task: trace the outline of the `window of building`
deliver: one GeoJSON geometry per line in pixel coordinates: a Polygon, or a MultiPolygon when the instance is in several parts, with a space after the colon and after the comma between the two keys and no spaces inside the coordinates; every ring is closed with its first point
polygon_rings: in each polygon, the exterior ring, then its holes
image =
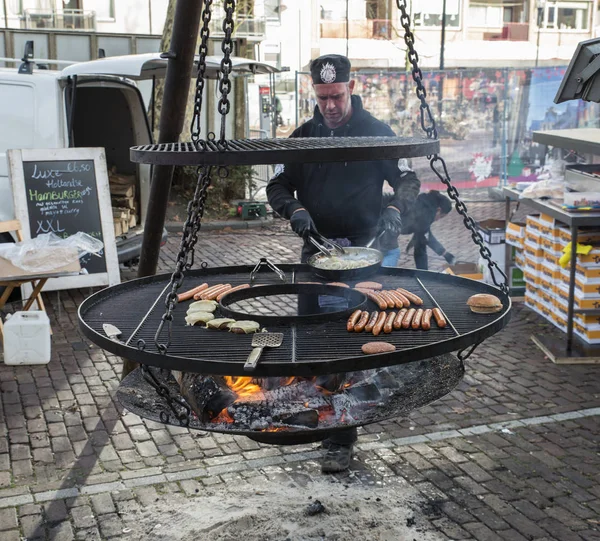
{"type": "Polygon", "coordinates": [[[545,2],[542,8],[543,14],[542,28],[557,30],[565,30],[588,31],[589,27],[590,2],[577,2],[564,1],[560,2],[545,2]]]}
{"type": "Polygon", "coordinates": [[[270,21],[280,21],[281,4],[281,0],[264,0],[264,5],[265,17],[270,21]]]}
{"type": "Polygon", "coordinates": [[[96,3],[96,15],[97,19],[115,19],[115,5],[114,0],[98,0],[96,3]]]}
{"type": "Polygon", "coordinates": [[[267,62],[272,64],[279,68],[281,67],[281,57],[280,53],[265,53],[265,62],[267,62]]]}
{"type": "Polygon", "coordinates": [[[346,0],[321,0],[320,5],[320,18],[323,20],[341,20],[346,18],[346,0]]]}
{"type": "Polygon", "coordinates": [[[82,9],[81,2],[81,0],[64,0],[62,1],[63,9],[66,10],[78,10],[82,9]]]}
{"type": "Polygon", "coordinates": [[[501,27],[504,19],[503,14],[503,8],[499,6],[482,5],[472,4],[469,7],[469,11],[468,22],[469,26],[482,27],[501,27]]]}
{"type": "MultiPolygon", "coordinates": [[[[440,27],[442,22],[443,4],[443,0],[414,0],[412,4],[414,24],[419,27],[440,27]]],[[[459,0],[446,0],[446,12],[445,21],[446,27],[457,28],[460,26],[460,4],[459,0]]]]}

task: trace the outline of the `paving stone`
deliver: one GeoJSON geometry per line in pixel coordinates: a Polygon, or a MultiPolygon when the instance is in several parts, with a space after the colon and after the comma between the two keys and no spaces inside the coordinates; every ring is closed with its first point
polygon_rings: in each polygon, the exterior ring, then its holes
{"type": "Polygon", "coordinates": [[[107,538],[120,536],[122,534],[123,526],[122,522],[120,518],[117,514],[109,514],[101,516],[98,520],[100,531],[103,538],[107,538]]]}
{"type": "Polygon", "coordinates": [[[75,508],[71,511],[71,515],[73,520],[74,525],[76,529],[86,528],[90,528],[95,526],[96,522],[91,507],[87,506],[82,506],[75,508]]]}
{"type": "Polygon", "coordinates": [[[52,523],[61,522],[68,519],[68,513],[67,508],[64,501],[60,500],[54,501],[43,505],[44,515],[47,522],[52,523]]]}
{"type": "Polygon", "coordinates": [[[98,494],[91,497],[91,501],[94,512],[98,515],[102,515],[116,512],[116,508],[113,502],[110,494],[106,493],[107,494],[98,494]]]}
{"type": "Polygon", "coordinates": [[[5,509],[0,509],[0,531],[3,531],[15,529],[18,527],[16,508],[7,508],[5,509]]]}

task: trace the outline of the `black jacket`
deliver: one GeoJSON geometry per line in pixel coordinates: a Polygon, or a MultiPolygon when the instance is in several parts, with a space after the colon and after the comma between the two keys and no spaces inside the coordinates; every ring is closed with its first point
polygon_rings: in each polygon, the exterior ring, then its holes
{"type": "MultiPolygon", "coordinates": [[[[407,211],[415,200],[420,190],[420,182],[405,160],[387,160],[383,161],[368,161],[329,163],[287,164],[278,167],[267,188],[268,200],[275,212],[288,220],[296,209],[303,207],[310,213],[319,232],[327,238],[347,238],[355,245],[362,245],[375,237],[381,210],[383,184],[385,180],[394,188],[395,196],[392,202],[402,213],[407,211]]],[[[315,108],[314,117],[294,131],[290,137],[388,136],[395,136],[390,127],[375,118],[363,108],[361,97],[352,95],[353,115],[347,124],[334,130],[327,128],[318,107],[315,108]]]]}

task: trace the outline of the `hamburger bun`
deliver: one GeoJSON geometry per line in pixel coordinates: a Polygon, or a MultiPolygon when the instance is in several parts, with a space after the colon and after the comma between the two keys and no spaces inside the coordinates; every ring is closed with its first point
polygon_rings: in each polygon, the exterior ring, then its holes
{"type": "Polygon", "coordinates": [[[473,313],[488,314],[495,313],[500,311],[504,308],[501,302],[496,296],[488,294],[477,294],[472,296],[468,299],[467,304],[473,313]]]}

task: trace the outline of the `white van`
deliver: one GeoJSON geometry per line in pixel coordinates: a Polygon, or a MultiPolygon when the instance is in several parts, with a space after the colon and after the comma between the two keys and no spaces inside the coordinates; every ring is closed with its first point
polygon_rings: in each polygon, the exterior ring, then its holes
{"type": "MultiPolygon", "coordinates": [[[[104,147],[109,170],[114,168],[119,174],[136,176],[139,214],[137,221],[139,225],[117,239],[118,258],[121,264],[139,259],[152,170],[148,165],[132,163],[129,158],[129,147],[152,143],[152,135],[144,101],[137,82],[164,78],[168,62],[157,53],[105,58],[71,65],[61,71],[40,70],[41,60],[35,61],[30,47],[20,68],[0,68],[0,221],[14,219],[13,199],[8,173],[6,150],[13,149],[88,147],[104,147]]],[[[271,66],[250,60],[233,57],[233,74],[268,73],[279,71],[271,66]]],[[[216,78],[221,58],[207,57],[207,77],[216,78]]],[[[0,58],[0,61],[15,60],[0,58]]]]}

